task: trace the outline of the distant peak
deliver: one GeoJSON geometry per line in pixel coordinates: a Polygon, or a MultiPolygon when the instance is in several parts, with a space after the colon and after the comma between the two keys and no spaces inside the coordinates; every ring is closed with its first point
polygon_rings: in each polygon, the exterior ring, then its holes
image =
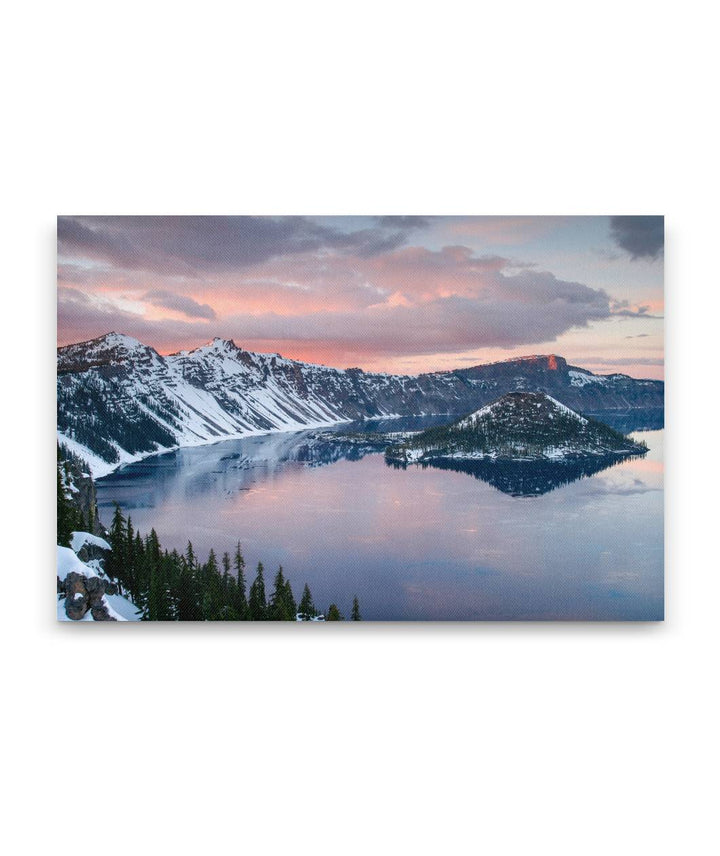
{"type": "Polygon", "coordinates": [[[541,392],[511,391],[460,420],[458,424],[462,426],[466,426],[478,418],[493,414],[510,409],[517,411],[521,410],[534,412],[533,408],[544,408],[544,410],[557,411],[576,419],[583,423],[587,421],[584,417],[546,393],[541,392]]]}
{"type": "Polygon", "coordinates": [[[143,348],[147,346],[137,339],[126,334],[125,334],[112,331],[100,337],[96,341],[103,342],[113,346],[122,346],[135,348],[139,346],[143,348]]]}
{"type": "Polygon", "coordinates": [[[212,340],[193,350],[196,351],[207,351],[212,350],[216,351],[220,350],[231,351],[235,351],[240,350],[233,339],[227,339],[220,337],[214,337],[212,340]]]}
{"type": "Polygon", "coordinates": [[[65,346],[65,347],[58,350],[73,349],[98,349],[122,348],[129,350],[147,349],[150,346],[147,346],[132,336],[114,331],[111,331],[92,339],[65,346]]]}
{"type": "Polygon", "coordinates": [[[547,355],[531,355],[512,358],[504,362],[528,364],[532,364],[545,367],[549,370],[556,371],[563,369],[567,367],[567,360],[561,356],[554,354],[547,355]]]}

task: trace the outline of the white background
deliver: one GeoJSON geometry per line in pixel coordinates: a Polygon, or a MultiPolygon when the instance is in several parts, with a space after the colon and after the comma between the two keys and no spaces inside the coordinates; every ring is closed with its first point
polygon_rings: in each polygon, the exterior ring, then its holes
{"type": "Polygon", "coordinates": [[[276,853],[703,854],[717,851],[717,689],[718,563],[716,546],[718,285],[717,44],[710,4],[696,2],[392,3],[63,2],[14,4],[3,11],[2,85],[3,477],[3,754],[2,839],[7,853],[276,853]],[[650,625],[292,626],[56,626],[53,621],[54,234],[56,213],[665,213],[667,217],[667,621],[650,625]]]}

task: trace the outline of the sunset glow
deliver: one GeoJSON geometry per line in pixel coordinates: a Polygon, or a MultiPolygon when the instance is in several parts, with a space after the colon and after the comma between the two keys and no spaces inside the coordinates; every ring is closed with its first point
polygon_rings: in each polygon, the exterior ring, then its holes
{"type": "Polygon", "coordinates": [[[533,353],[554,353],[598,373],[622,372],[638,377],[663,378],[663,248],[662,217],[59,217],[58,222],[58,345],[81,341],[115,330],[131,335],[165,353],[195,347],[217,336],[234,339],[241,347],[339,367],[359,366],[367,370],[409,373],[456,368],[533,353]]]}

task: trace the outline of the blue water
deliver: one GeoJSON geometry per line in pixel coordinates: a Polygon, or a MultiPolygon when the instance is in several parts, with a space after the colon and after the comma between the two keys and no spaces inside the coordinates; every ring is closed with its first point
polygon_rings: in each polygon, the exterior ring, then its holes
{"type": "Polygon", "coordinates": [[[176,451],[127,466],[97,483],[101,516],[107,524],[117,501],[143,534],[154,526],[164,547],[184,550],[189,538],[201,558],[213,547],[219,555],[241,541],[250,572],[262,560],[270,577],[281,563],[298,596],[307,581],[319,608],[335,601],[346,616],[357,594],[364,619],[401,620],[424,619],[660,619],[663,615],[663,430],[637,432],[651,447],[647,456],[624,462],[531,497],[513,496],[467,473],[430,468],[395,469],[387,465],[382,454],[367,454],[359,460],[331,460],[344,452],[314,445],[307,432],[259,437],[176,451]]]}

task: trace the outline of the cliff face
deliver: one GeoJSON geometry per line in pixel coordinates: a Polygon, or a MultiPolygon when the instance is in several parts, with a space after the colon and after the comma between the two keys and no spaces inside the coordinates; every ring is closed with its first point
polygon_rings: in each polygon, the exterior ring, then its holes
{"type": "Polygon", "coordinates": [[[623,374],[597,375],[587,370],[571,365],[561,356],[548,355],[522,358],[494,364],[479,366],[456,372],[462,378],[496,398],[510,391],[535,391],[550,394],[569,407],[580,412],[612,410],[622,411],[660,408],[664,407],[664,385],[662,381],[635,379],[623,374]]]}
{"type": "Polygon", "coordinates": [[[99,518],[95,485],[92,475],[88,470],[88,463],[71,452],[65,445],[59,445],[59,457],[62,462],[63,478],[66,489],[65,494],[67,498],[82,516],[84,528],[96,535],[103,535],[105,530],[99,518]]]}
{"type": "Polygon", "coordinates": [[[231,341],[218,339],[193,351],[164,356],[134,339],[115,333],[58,350],[57,414],[59,439],[88,462],[95,475],[103,475],[122,462],[133,461],[160,450],[269,431],[289,431],[335,424],[343,421],[397,415],[457,414],[471,412],[510,391],[546,392],[571,408],[582,411],[649,409],[663,407],[664,385],[660,381],[638,380],[620,374],[600,376],[573,366],[557,355],[531,357],[464,369],[413,376],[367,373],[359,369],[342,370],[285,359],[278,354],[257,354],[243,350],[231,341]]]}

